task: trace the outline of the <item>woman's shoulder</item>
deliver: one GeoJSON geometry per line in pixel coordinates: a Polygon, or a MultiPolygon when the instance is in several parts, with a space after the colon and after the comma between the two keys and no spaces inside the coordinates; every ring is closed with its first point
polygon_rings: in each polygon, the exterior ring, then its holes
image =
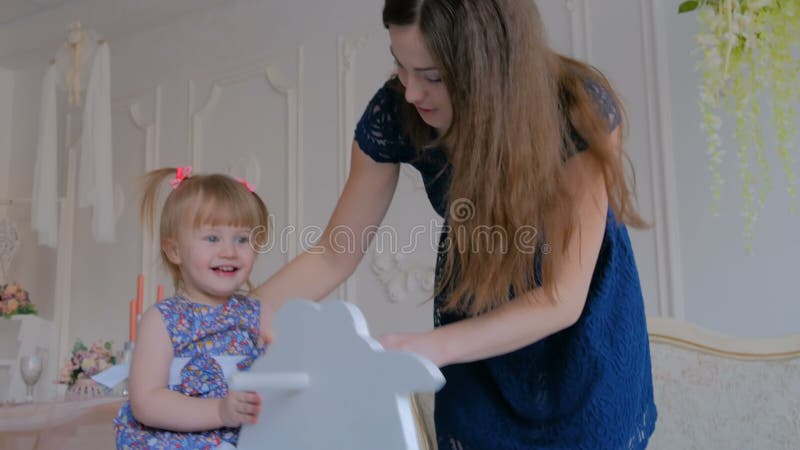
{"type": "Polygon", "coordinates": [[[609,131],[612,131],[619,126],[622,120],[620,109],[612,93],[601,81],[594,79],[590,79],[585,82],[585,88],[592,98],[597,108],[604,116],[608,123],[609,131]]]}
{"type": "MultiPolygon", "coordinates": [[[[585,89],[599,114],[603,116],[607,123],[607,128],[609,133],[613,132],[622,122],[622,112],[613,94],[610,90],[601,80],[593,78],[588,78],[584,80],[583,85],[585,89]]],[[[575,146],[576,151],[579,152],[586,150],[589,146],[588,142],[583,138],[572,123],[568,122],[570,138],[575,146]]]]}

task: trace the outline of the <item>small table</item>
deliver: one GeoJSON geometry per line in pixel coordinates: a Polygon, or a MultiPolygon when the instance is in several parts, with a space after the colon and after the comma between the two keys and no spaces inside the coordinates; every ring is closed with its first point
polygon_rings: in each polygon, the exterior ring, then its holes
{"type": "Polygon", "coordinates": [[[30,448],[37,450],[63,450],[80,428],[93,428],[88,435],[81,433],[81,437],[92,441],[91,447],[83,445],[77,448],[115,448],[113,420],[120,408],[127,399],[123,397],[104,397],[84,400],[51,402],[23,403],[8,405],[0,405],[0,449],[19,450],[30,448]]]}

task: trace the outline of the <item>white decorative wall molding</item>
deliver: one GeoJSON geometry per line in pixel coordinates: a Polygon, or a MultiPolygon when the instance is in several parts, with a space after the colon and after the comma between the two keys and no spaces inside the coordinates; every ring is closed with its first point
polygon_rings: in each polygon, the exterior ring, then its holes
{"type": "Polygon", "coordinates": [[[70,355],[71,345],[69,338],[70,328],[70,317],[72,293],[72,281],[73,253],[75,233],[75,214],[77,207],[77,160],[80,143],[80,138],[73,140],[72,135],[72,116],[67,113],[65,123],[65,142],[68,156],[67,165],[66,194],[60,204],[58,246],[56,256],[56,277],[54,295],[54,322],[58,331],[57,358],[52,364],[59,364],[70,355]]]}
{"type": "Polygon", "coordinates": [[[591,29],[589,0],[566,0],[565,6],[569,12],[570,16],[571,45],[573,56],[590,64],[592,63],[591,38],[591,29]]]}
{"type": "MultiPolygon", "coordinates": [[[[70,335],[71,329],[71,310],[74,255],[75,219],[77,208],[77,175],[81,136],[73,137],[73,116],[68,112],[65,117],[64,146],[67,150],[67,171],[65,196],[59,199],[59,235],[56,253],[56,275],[54,295],[54,323],[58,331],[57,336],[56,351],[49,363],[56,367],[70,355],[71,349],[70,335]]],[[[124,190],[119,183],[114,184],[114,198],[115,218],[118,222],[125,205],[124,190]]],[[[160,101],[160,87],[157,87],[155,93],[156,124],[152,139],[147,140],[147,144],[154,143],[157,147],[160,101]]],[[[146,131],[148,126],[141,119],[138,103],[131,103],[129,107],[132,121],[140,128],[146,131]]],[[[112,107],[117,108],[128,102],[136,102],[130,97],[112,100],[112,107]]]]}
{"type": "MultiPolygon", "coordinates": [[[[339,145],[338,189],[340,194],[347,180],[350,162],[350,153],[356,124],[354,106],[354,65],[357,53],[372,39],[380,35],[380,29],[359,37],[351,39],[340,36],[337,39],[337,53],[338,77],[339,82],[338,91],[338,97],[339,109],[338,113],[339,145]]],[[[357,304],[357,299],[356,295],[357,289],[356,275],[354,274],[337,288],[337,298],[357,304]]]]}
{"type": "Polygon", "coordinates": [[[338,95],[339,109],[340,150],[339,165],[339,191],[343,189],[347,178],[350,160],[350,152],[355,126],[354,95],[354,75],[353,68],[356,57],[356,53],[364,47],[368,41],[378,36],[378,30],[354,39],[338,36],[338,52],[337,56],[339,81],[339,91],[338,95]]]}
{"type": "Polygon", "coordinates": [[[656,252],[659,314],[682,320],[685,316],[682,275],[680,265],[681,258],[680,249],[679,212],[673,150],[672,125],[666,41],[666,35],[662,19],[662,3],[658,0],[645,0],[640,3],[643,45],[649,144],[651,151],[650,165],[651,172],[656,252]]]}
{"type": "Polygon", "coordinates": [[[233,177],[242,178],[252,185],[257,189],[259,188],[261,177],[261,167],[257,157],[255,154],[250,153],[245,156],[230,160],[226,164],[225,173],[233,177]]]}
{"type": "MultiPolygon", "coordinates": [[[[162,89],[160,85],[155,87],[154,96],[152,122],[146,122],[141,111],[141,100],[136,100],[131,102],[128,107],[131,119],[135,126],[145,133],[145,154],[143,172],[144,174],[160,166],[160,139],[161,121],[162,89]]],[[[150,294],[156,292],[156,281],[158,277],[159,257],[160,253],[158,237],[152,235],[143,223],[141,230],[142,236],[142,267],[141,272],[144,276],[144,292],[146,293],[143,306],[145,309],[154,302],[154,297],[150,294]]]]}
{"type": "Polygon", "coordinates": [[[407,255],[402,253],[383,251],[385,252],[376,252],[371,265],[373,271],[384,286],[390,303],[399,303],[408,301],[413,294],[422,294],[426,299],[433,294],[435,278],[435,269],[432,265],[417,263],[407,255]]]}
{"type": "Polygon", "coordinates": [[[194,100],[194,80],[189,80],[190,89],[189,104],[191,121],[190,126],[190,157],[191,165],[196,171],[201,171],[203,166],[202,156],[204,116],[208,114],[217,104],[221,94],[222,88],[218,82],[212,82],[209,94],[205,104],[196,112],[192,112],[194,100]]]}
{"type": "MultiPolygon", "coordinates": [[[[303,46],[299,46],[297,57],[297,74],[294,86],[281,81],[274,69],[268,68],[267,77],[273,87],[287,96],[287,108],[289,120],[289,148],[287,164],[288,181],[287,200],[289,223],[296,230],[301,230],[303,225],[302,213],[303,209],[303,173],[302,169],[303,153],[303,112],[304,52],[303,46]]],[[[295,236],[288,246],[287,262],[299,254],[300,250],[300,240],[295,236]]]]}
{"type": "Polygon", "coordinates": [[[114,183],[113,190],[113,197],[114,215],[115,223],[119,223],[125,208],[126,200],[125,192],[123,186],[119,183],[114,183]]]}
{"type": "MultiPolygon", "coordinates": [[[[195,98],[196,84],[195,80],[189,80],[188,112],[190,117],[189,150],[190,161],[196,169],[202,170],[203,134],[204,119],[216,106],[221,99],[225,88],[259,77],[264,77],[274,91],[286,96],[287,136],[288,144],[286,149],[287,161],[287,225],[296,230],[301,229],[303,222],[302,212],[303,208],[303,172],[302,168],[303,152],[303,91],[304,69],[304,46],[299,46],[297,52],[297,74],[295,80],[289,80],[276,68],[268,63],[262,63],[234,72],[230,75],[217,78],[212,81],[208,97],[204,105],[195,112],[195,98]]],[[[298,239],[294,239],[288,245],[286,259],[286,263],[300,253],[300,244],[298,239]]]]}
{"type": "MultiPolygon", "coordinates": [[[[189,79],[187,85],[188,90],[187,97],[187,116],[189,119],[187,142],[188,143],[186,160],[189,165],[196,167],[195,154],[195,140],[200,138],[195,138],[195,133],[199,132],[199,127],[203,124],[199,120],[195,122],[195,96],[196,88],[194,79],[189,79]]],[[[213,94],[213,85],[212,87],[212,96],[213,94]]]]}

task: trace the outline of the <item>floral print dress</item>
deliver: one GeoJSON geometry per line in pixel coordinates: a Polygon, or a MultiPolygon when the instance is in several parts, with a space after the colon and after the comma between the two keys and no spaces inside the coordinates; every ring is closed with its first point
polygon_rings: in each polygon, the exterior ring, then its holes
{"type": "MultiPolygon", "coordinates": [[[[245,357],[236,365],[240,371],[249,368],[253,361],[265,351],[259,339],[260,301],[243,296],[235,295],[224,304],[216,307],[192,302],[181,296],[172,297],[156,304],[166,325],[172,344],[175,358],[190,358],[180,371],[180,383],[168,385],[168,389],[190,396],[200,398],[224,398],[229,392],[222,368],[214,356],[235,355],[245,357]]],[[[202,449],[231,448],[237,444],[239,428],[224,428],[192,433],[174,432],[145,426],[139,423],[132,414],[130,402],[125,402],[114,422],[118,449],[202,449]]]]}

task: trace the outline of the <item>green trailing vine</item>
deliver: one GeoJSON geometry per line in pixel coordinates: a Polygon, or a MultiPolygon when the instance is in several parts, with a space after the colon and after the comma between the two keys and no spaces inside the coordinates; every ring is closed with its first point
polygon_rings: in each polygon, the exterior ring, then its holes
{"type": "Polygon", "coordinates": [[[791,212],[796,212],[796,190],[797,176],[794,171],[793,148],[797,147],[798,113],[796,108],[800,101],[800,61],[792,55],[800,46],[800,0],[691,0],[680,3],[679,13],[697,12],[701,26],[696,38],[700,59],[697,68],[700,74],[699,101],[702,117],[702,128],[706,132],[712,195],[712,211],[717,215],[723,180],[719,170],[725,154],[719,133],[722,126],[721,111],[726,111],[735,121],[734,137],[738,144],[737,156],[745,222],[744,235],[749,252],[759,211],[764,207],[767,195],[771,189],[770,168],[766,154],[765,133],[774,131],[776,138],[776,152],[780,159],[791,203],[791,212]],[[768,127],[763,123],[765,106],[771,110],[771,117],[767,117],[768,127]],[[769,100],[767,105],[762,104],[765,97],[769,100]]]}

